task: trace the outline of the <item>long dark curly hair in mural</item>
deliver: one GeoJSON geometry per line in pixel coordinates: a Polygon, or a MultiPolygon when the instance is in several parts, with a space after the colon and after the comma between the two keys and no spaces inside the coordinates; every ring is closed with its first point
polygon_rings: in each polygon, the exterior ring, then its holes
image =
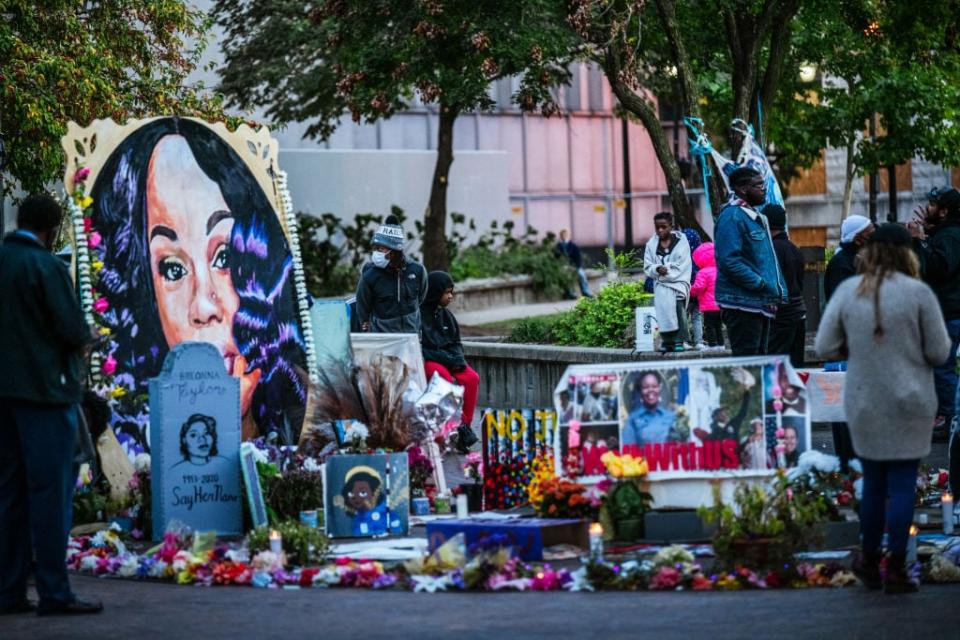
{"type": "MultiPolygon", "coordinates": [[[[240,156],[210,128],[196,121],[171,117],[150,121],[123,140],[103,165],[93,186],[92,223],[103,239],[94,252],[103,263],[98,290],[110,305],[103,317],[112,330],[118,375],[130,375],[135,393],[146,393],[148,379],[157,376],[169,348],[187,339],[212,343],[221,351],[227,371],[240,379],[244,439],[263,435],[280,443],[296,443],[301,428],[306,400],[305,349],[299,320],[291,253],[275,209],[240,156]]],[[[142,432],[133,437],[147,439],[142,432]]]]}

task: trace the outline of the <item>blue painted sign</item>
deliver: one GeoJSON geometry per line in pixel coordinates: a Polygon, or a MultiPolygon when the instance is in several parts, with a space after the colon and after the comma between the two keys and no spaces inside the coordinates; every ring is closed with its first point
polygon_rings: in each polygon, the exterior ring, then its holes
{"type": "Polygon", "coordinates": [[[171,520],[176,520],[196,530],[216,530],[219,535],[238,535],[242,533],[242,499],[240,457],[240,397],[239,380],[227,373],[222,355],[214,346],[206,343],[185,342],[175,346],[166,357],[160,376],[149,381],[153,539],[159,541],[171,520]]]}
{"type": "Polygon", "coordinates": [[[325,522],[327,535],[331,537],[379,537],[391,535],[406,535],[409,530],[409,517],[410,505],[408,457],[406,453],[384,454],[337,455],[328,459],[324,466],[325,522]]]}

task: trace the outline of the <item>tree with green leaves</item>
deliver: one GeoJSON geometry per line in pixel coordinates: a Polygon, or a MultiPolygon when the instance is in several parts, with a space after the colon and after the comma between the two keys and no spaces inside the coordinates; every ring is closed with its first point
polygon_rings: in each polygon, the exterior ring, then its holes
{"type": "Polygon", "coordinates": [[[183,0],[103,0],[99,2],[0,0],[0,128],[7,153],[6,179],[0,186],[0,194],[9,193],[18,187],[27,192],[42,190],[61,176],[65,162],[60,142],[70,120],[85,124],[100,117],[118,120],[162,114],[194,115],[210,119],[223,118],[218,103],[201,94],[198,87],[185,87],[185,80],[197,65],[209,20],[183,0]]]}
{"type": "MultiPolygon", "coordinates": [[[[569,21],[587,46],[588,56],[601,66],[622,108],[639,119],[649,134],[657,159],[666,177],[673,211],[681,224],[704,233],[689,206],[678,162],[665,135],[653,97],[669,99],[688,117],[705,117],[715,97],[724,96],[726,123],[737,117],[747,122],[756,121],[758,114],[769,109],[782,87],[785,63],[791,46],[791,25],[801,0],[651,0],[571,0],[569,21]]],[[[729,148],[738,149],[742,139],[732,129],[728,133],[729,148]]],[[[717,183],[710,187],[715,205],[719,204],[717,183]]]]}
{"type": "Polygon", "coordinates": [[[267,116],[277,122],[310,122],[305,135],[322,139],[332,134],[346,113],[356,122],[373,123],[407,108],[416,101],[438,107],[437,156],[424,223],[424,261],[429,269],[447,269],[449,262],[445,237],[447,215],[446,198],[453,155],[454,123],[462,113],[493,108],[490,85],[499,78],[520,77],[520,84],[512,99],[524,110],[540,109],[546,116],[560,111],[550,89],[569,80],[567,63],[577,40],[564,22],[565,13],[549,0],[409,0],[326,0],[310,3],[294,0],[217,0],[214,11],[218,23],[226,30],[221,88],[233,103],[243,108],[264,107],[267,116]]]}
{"type": "Polygon", "coordinates": [[[798,56],[817,66],[826,79],[814,107],[809,109],[807,124],[815,142],[847,150],[843,216],[848,215],[854,178],[907,162],[917,156],[948,166],[960,164],[960,2],[921,0],[908,4],[861,0],[834,5],[824,0],[818,0],[798,16],[797,42],[798,56]],[[876,136],[864,136],[872,117],[878,124],[876,136]]]}

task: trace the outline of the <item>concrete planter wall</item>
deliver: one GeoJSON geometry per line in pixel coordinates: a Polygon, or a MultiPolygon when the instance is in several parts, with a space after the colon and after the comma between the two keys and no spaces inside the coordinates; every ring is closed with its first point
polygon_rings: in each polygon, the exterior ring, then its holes
{"type": "MultiPolygon", "coordinates": [[[[486,310],[492,308],[546,302],[551,300],[534,291],[532,284],[532,277],[519,275],[485,279],[469,279],[456,284],[456,295],[451,309],[454,313],[486,310]]],[[[596,291],[606,276],[605,272],[597,270],[587,270],[588,279],[592,291],[596,291]]],[[[579,287],[574,284],[574,290],[579,293],[579,287]]]]}
{"type": "Polygon", "coordinates": [[[627,349],[612,349],[464,341],[464,349],[467,361],[481,376],[478,407],[508,409],[531,408],[547,408],[553,405],[552,393],[568,365],[633,361],[656,361],[678,359],[690,360],[694,359],[723,357],[728,354],[720,353],[701,354],[697,352],[661,355],[654,353],[637,354],[627,349]]]}
{"type": "MultiPolygon", "coordinates": [[[[615,349],[517,344],[482,341],[463,341],[467,361],[480,375],[478,407],[499,409],[546,408],[553,406],[553,391],[567,367],[573,364],[585,364],[639,361],[685,360],[694,362],[730,356],[729,352],[709,353],[690,351],[679,354],[636,353],[628,349],[615,349]]],[[[811,349],[807,351],[807,366],[815,366],[817,358],[811,349]]]]}

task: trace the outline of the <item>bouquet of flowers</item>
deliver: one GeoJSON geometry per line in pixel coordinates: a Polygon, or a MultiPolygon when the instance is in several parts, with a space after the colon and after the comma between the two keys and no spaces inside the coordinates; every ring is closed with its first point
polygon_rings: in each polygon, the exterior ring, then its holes
{"type": "Polygon", "coordinates": [[[541,494],[539,502],[533,505],[539,517],[550,518],[574,518],[595,519],[601,502],[587,494],[587,486],[562,478],[553,478],[543,482],[540,488],[541,494]]]}
{"type": "Polygon", "coordinates": [[[419,446],[413,446],[407,450],[409,466],[410,487],[412,492],[416,495],[424,495],[426,491],[427,483],[434,471],[434,465],[419,446]]]}
{"type": "Polygon", "coordinates": [[[643,516],[650,508],[654,498],[646,491],[641,480],[649,471],[648,463],[642,456],[622,455],[611,451],[604,454],[601,459],[613,481],[605,493],[601,510],[601,521],[613,526],[604,528],[609,531],[615,530],[617,538],[623,540],[634,540],[643,537],[643,516]]]}
{"type": "Polygon", "coordinates": [[[474,480],[475,483],[480,483],[483,478],[483,471],[482,467],[483,459],[481,452],[471,452],[466,455],[464,464],[462,469],[466,478],[470,478],[474,480]]]}

